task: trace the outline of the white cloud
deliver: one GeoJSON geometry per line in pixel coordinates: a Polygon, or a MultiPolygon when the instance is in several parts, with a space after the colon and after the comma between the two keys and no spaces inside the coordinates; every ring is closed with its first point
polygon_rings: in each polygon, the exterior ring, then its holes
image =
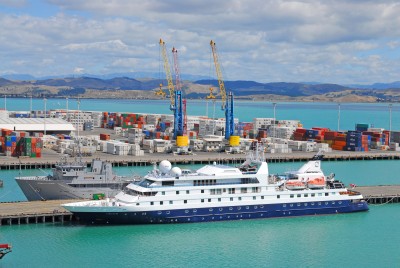
{"type": "Polygon", "coordinates": [[[2,32],[0,36],[0,73],[10,70],[37,75],[67,74],[78,66],[88,73],[96,73],[120,71],[140,71],[159,72],[159,55],[158,40],[163,37],[170,51],[174,45],[178,50],[181,72],[210,76],[210,39],[216,42],[225,79],[235,80],[278,81],[316,81],[342,83],[391,81],[398,80],[400,23],[400,4],[394,1],[320,1],[246,0],[218,1],[211,0],[197,1],[172,1],[154,0],[142,1],[94,0],[78,1],[46,0],[61,12],[48,17],[36,17],[29,14],[17,15],[0,13],[2,32]]]}
{"type": "Polygon", "coordinates": [[[73,73],[77,74],[81,74],[84,73],[85,69],[80,67],[76,67],[75,69],[74,67],[73,73]]]}

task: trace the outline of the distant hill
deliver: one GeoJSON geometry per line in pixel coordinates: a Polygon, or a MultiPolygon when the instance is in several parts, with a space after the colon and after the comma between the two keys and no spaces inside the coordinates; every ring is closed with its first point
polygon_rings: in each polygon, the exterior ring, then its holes
{"type": "Polygon", "coordinates": [[[391,89],[400,88],[400,81],[394,81],[396,82],[386,83],[375,83],[371,85],[363,85],[357,84],[347,85],[352,88],[365,89],[376,89],[380,90],[391,89]]]}
{"type": "MultiPolygon", "coordinates": [[[[345,90],[349,88],[343,86],[334,84],[316,84],[294,83],[279,82],[273,83],[260,83],[252,81],[228,81],[224,83],[227,91],[232,91],[236,95],[241,96],[250,95],[269,94],[290,96],[294,97],[301,96],[308,96],[318,94],[324,94],[330,92],[336,92],[345,90]]],[[[195,83],[205,85],[211,85],[215,87],[219,86],[217,80],[202,80],[194,82],[195,83]]]]}
{"type": "Polygon", "coordinates": [[[17,82],[8,80],[0,77],[0,86],[6,86],[17,85],[21,84],[21,82],[17,82]]]}
{"type": "MultiPolygon", "coordinates": [[[[168,96],[167,81],[164,79],[150,78],[134,78],[125,76],[117,77],[106,78],[108,79],[88,76],[76,77],[54,78],[31,80],[11,80],[0,77],[0,95],[25,96],[32,94],[38,97],[53,97],[80,96],[84,98],[146,98],[160,98],[154,94],[154,90],[159,88],[161,82],[163,90],[168,96]]],[[[389,101],[393,102],[400,101],[400,82],[386,83],[388,84],[377,83],[369,86],[374,88],[372,90],[367,87],[357,88],[335,84],[327,84],[312,82],[293,83],[285,82],[262,83],[254,81],[224,81],[226,92],[233,92],[236,97],[243,99],[277,99],[291,101],[362,101],[366,102],[385,101],[389,101]]],[[[209,86],[215,87],[214,95],[220,95],[218,81],[214,79],[202,79],[194,81],[182,80],[182,88],[185,98],[205,98],[209,93],[209,86]]]]}
{"type": "Polygon", "coordinates": [[[35,80],[37,79],[33,76],[28,74],[9,74],[7,75],[2,75],[3,78],[10,80],[27,81],[35,80]]]}

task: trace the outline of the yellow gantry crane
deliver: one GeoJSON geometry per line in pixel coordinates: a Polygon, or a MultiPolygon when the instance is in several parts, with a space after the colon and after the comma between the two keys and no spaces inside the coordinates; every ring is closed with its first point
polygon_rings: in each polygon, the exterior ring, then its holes
{"type": "MultiPolygon", "coordinates": [[[[169,93],[170,97],[170,109],[173,110],[174,108],[175,89],[174,88],[172,76],[167,54],[165,42],[160,38],[159,45],[160,45],[161,53],[163,58],[164,68],[165,69],[168,86],[169,93]]],[[[156,93],[156,94],[161,90],[162,86],[162,84],[160,84],[160,88],[156,93]]]]}
{"type": "MultiPolygon", "coordinates": [[[[222,101],[221,109],[225,111],[225,138],[228,139],[233,135],[234,129],[234,118],[233,113],[234,105],[233,94],[231,91],[227,97],[227,95],[222,75],[222,73],[219,61],[215,42],[211,39],[210,44],[212,50],[213,58],[219,85],[222,101]]],[[[212,89],[210,89],[210,94],[207,98],[210,96],[216,98],[212,93],[212,89]]]]}

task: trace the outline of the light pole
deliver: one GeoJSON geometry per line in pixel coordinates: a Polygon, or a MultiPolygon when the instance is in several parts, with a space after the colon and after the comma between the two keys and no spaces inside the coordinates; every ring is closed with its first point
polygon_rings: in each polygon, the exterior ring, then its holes
{"type": "Polygon", "coordinates": [[[66,119],[69,123],[69,112],[68,101],[68,97],[66,97],[66,119]]]}
{"type": "Polygon", "coordinates": [[[79,96],[77,100],[78,112],[78,117],[77,130],[78,140],[79,138],[79,134],[80,118],[80,101],[79,96]]]}
{"type": "Polygon", "coordinates": [[[44,135],[46,135],[46,123],[47,111],[47,107],[46,102],[47,104],[47,100],[48,99],[44,98],[44,135]]]}
{"type": "Polygon", "coordinates": [[[274,130],[273,135],[275,139],[276,137],[276,104],[278,104],[274,102],[273,104],[272,102],[273,106],[273,111],[274,123],[273,127],[274,125],[274,130]]]}
{"type": "Polygon", "coordinates": [[[340,119],[341,105],[342,104],[338,103],[338,126],[337,131],[340,131],[340,119]]]}
{"type": "Polygon", "coordinates": [[[32,97],[33,99],[32,92],[32,88],[31,90],[30,94],[31,92],[30,97],[30,117],[32,117],[32,97]]]}
{"type": "Polygon", "coordinates": [[[392,126],[392,106],[394,105],[390,104],[389,105],[389,137],[388,141],[390,146],[390,141],[392,126]]]}

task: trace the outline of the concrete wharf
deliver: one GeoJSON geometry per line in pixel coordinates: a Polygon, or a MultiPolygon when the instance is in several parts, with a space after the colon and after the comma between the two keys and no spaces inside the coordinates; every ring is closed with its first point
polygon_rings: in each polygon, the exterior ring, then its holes
{"type": "MultiPolygon", "coordinates": [[[[51,200],[47,201],[15,202],[10,202],[0,203],[0,226],[4,225],[40,223],[70,222],[75,220],[74,215],[61,207],[61,204],[80,201],[78,200],[51,200]]],[[[400,202],[400,185],[381,185],[377,186],[357,186],[354,190],[358,191],[362,194],[369,204],[375,204],[398,203],[400,202]]]]}
{"type": "MultiPolygon", "coordinates": [[[[98,158],[113,163],[114,167],[127,166],[148,166],[166,159],[173,164],[210,164],[214,162],[223,163],[238,164],[247,158],[245,154],[208,153],[205,152],[197,152],[193,155],[175,155],[162,153],[148,154],[141,156],[135,156],[127,155],[121,156],[102,153],[97,153],[91,157],[81,157],[89,166],[93,158],[98,158]]],[[[45,154],[40,158],[22,158],[0,157],[0,170],[25,169],[52,168],[60,160],[61,156],[53,153],[54,154],[45,154]]],[[[339,161],[362,160],[400,160],[400,152],[390,151],[353,152],[340,151],[325,153],[324,157],[325,161],[339,161]]],[[[281,154],[283,153],[272,154],[266,153],[266,161],[270,163],[289,162],[301,162],[309,160],[316,152],[294,152],[289,154],[281,154]]]]}
{"type": "Polygon", "coordinates": [[[357,186],[354,190],[360,192],[370,205],[371,204],[377,204],[396,203],[400,203],[400,185],[381,185],[377,186],[357,186]]]}
{"type": "Polygon", "coordinates": [[[42,201],[20,202],[8,202],[0,203],[0,226],[4,225],[38,223],[51,223],[69,221],[73,220],[73,215],[68,211],[62,208],[60,204],[71,202],[75,202],[78,200],[51,200],[47,201],[42,201]]]}

